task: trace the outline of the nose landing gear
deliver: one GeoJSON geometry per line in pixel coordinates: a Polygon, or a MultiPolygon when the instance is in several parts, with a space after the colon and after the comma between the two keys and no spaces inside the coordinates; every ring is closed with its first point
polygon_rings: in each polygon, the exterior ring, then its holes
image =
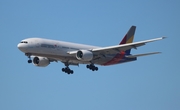
{"type": "Polygon", "coordinates": [[[31,56],[31,54],[25,53],[25,55],[29,58],[28,63],[32,63],[31,56]]]}

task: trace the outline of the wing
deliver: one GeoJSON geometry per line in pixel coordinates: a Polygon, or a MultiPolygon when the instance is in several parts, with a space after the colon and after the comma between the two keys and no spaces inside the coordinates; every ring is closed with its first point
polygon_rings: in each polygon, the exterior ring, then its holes
{"type": "Polygon", "coordinates": [[[103,54],[115,54],[120,52],[121,51],[125,51],[133,48],[136,49],[138,47],[145,45],[147,43],[155,41],[164,39],[166,37],[159,37],[161,38],[157,38],[143,41],[131,43],[119,45],[111,46],[107,47],[97,48],[91,50],[92,52],[98,54],[98,53],[103,54]]]}
{"type": "MultiPolygon", "coordinates": [[[[161,40],[167,37],[159,37],[161,38],[157,38],[143,41],[130,43],[126,44],[111,46],[105,47],[92,49],[88,50],[90,51],[97,55],[100,54],[116,54],[120,52],[120,51],[124,51],[134,48],[132,49],[136,49],[138,47],[145,45],[147,43],[156,41],[161,40]]],[[[69,51],[66,53],[71,54],[75,54],[78,52],[76,51],[69,51]]]]}

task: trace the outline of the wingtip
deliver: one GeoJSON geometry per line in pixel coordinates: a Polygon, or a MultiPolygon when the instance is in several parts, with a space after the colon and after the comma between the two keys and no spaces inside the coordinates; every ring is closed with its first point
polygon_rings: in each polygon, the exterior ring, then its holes
{"type": "Polygon", "coordinates": [[[161,54],[163,52],[153,52],[156,54],[161,54]]]}
{"type": "Polygon", "coordinates": [[[162,39],[168,38],[164,36],[163,35],[162,39]]]}

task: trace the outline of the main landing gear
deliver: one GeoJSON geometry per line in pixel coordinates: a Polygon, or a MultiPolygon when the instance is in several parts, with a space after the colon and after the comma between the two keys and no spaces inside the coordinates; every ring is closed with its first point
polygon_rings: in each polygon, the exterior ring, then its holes
{"type": "Polygon", "coordinates": [[[27,53],[24,55],[28,56],[29,60],[28,59],[28,63],[32,63],[31,56],[32,55],[27,53]]]}
{"type": "Polygon", "coordinates": [[[66,67],[64,68],[62,68],[62,72],[64,72],[68,74],[73,74],[74,73],[73,70],[72,71],[69,67],[69,64],[68,63],[64,63],[66,67]]]}
{"type": "Polygon", "coordinates": [[[98,71],[98,67],[97,67],[93,64],[89,64],[91,65],[87,65],[86,67],[91,70],[94,71],[98,71]]]}
{"type": "Polygon", "coordinates": [[[62,71],[68,74],[73,74],[74,73],[73,70],[72,70],[68,67],[64,67],[66,68],[62,68],[62,71]]]}

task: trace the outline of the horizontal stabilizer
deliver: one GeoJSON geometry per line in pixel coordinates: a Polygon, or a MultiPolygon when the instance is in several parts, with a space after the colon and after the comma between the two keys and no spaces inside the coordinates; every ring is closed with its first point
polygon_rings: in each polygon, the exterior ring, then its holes
{"type": "Polygon", "coordinates": [[[153,52],[151,53],[146,53],[142,54],[130,55],[125,56],[128,58],[132,58],[144,56],[156,54],[162,53],[160,52],[153,52]]]}

